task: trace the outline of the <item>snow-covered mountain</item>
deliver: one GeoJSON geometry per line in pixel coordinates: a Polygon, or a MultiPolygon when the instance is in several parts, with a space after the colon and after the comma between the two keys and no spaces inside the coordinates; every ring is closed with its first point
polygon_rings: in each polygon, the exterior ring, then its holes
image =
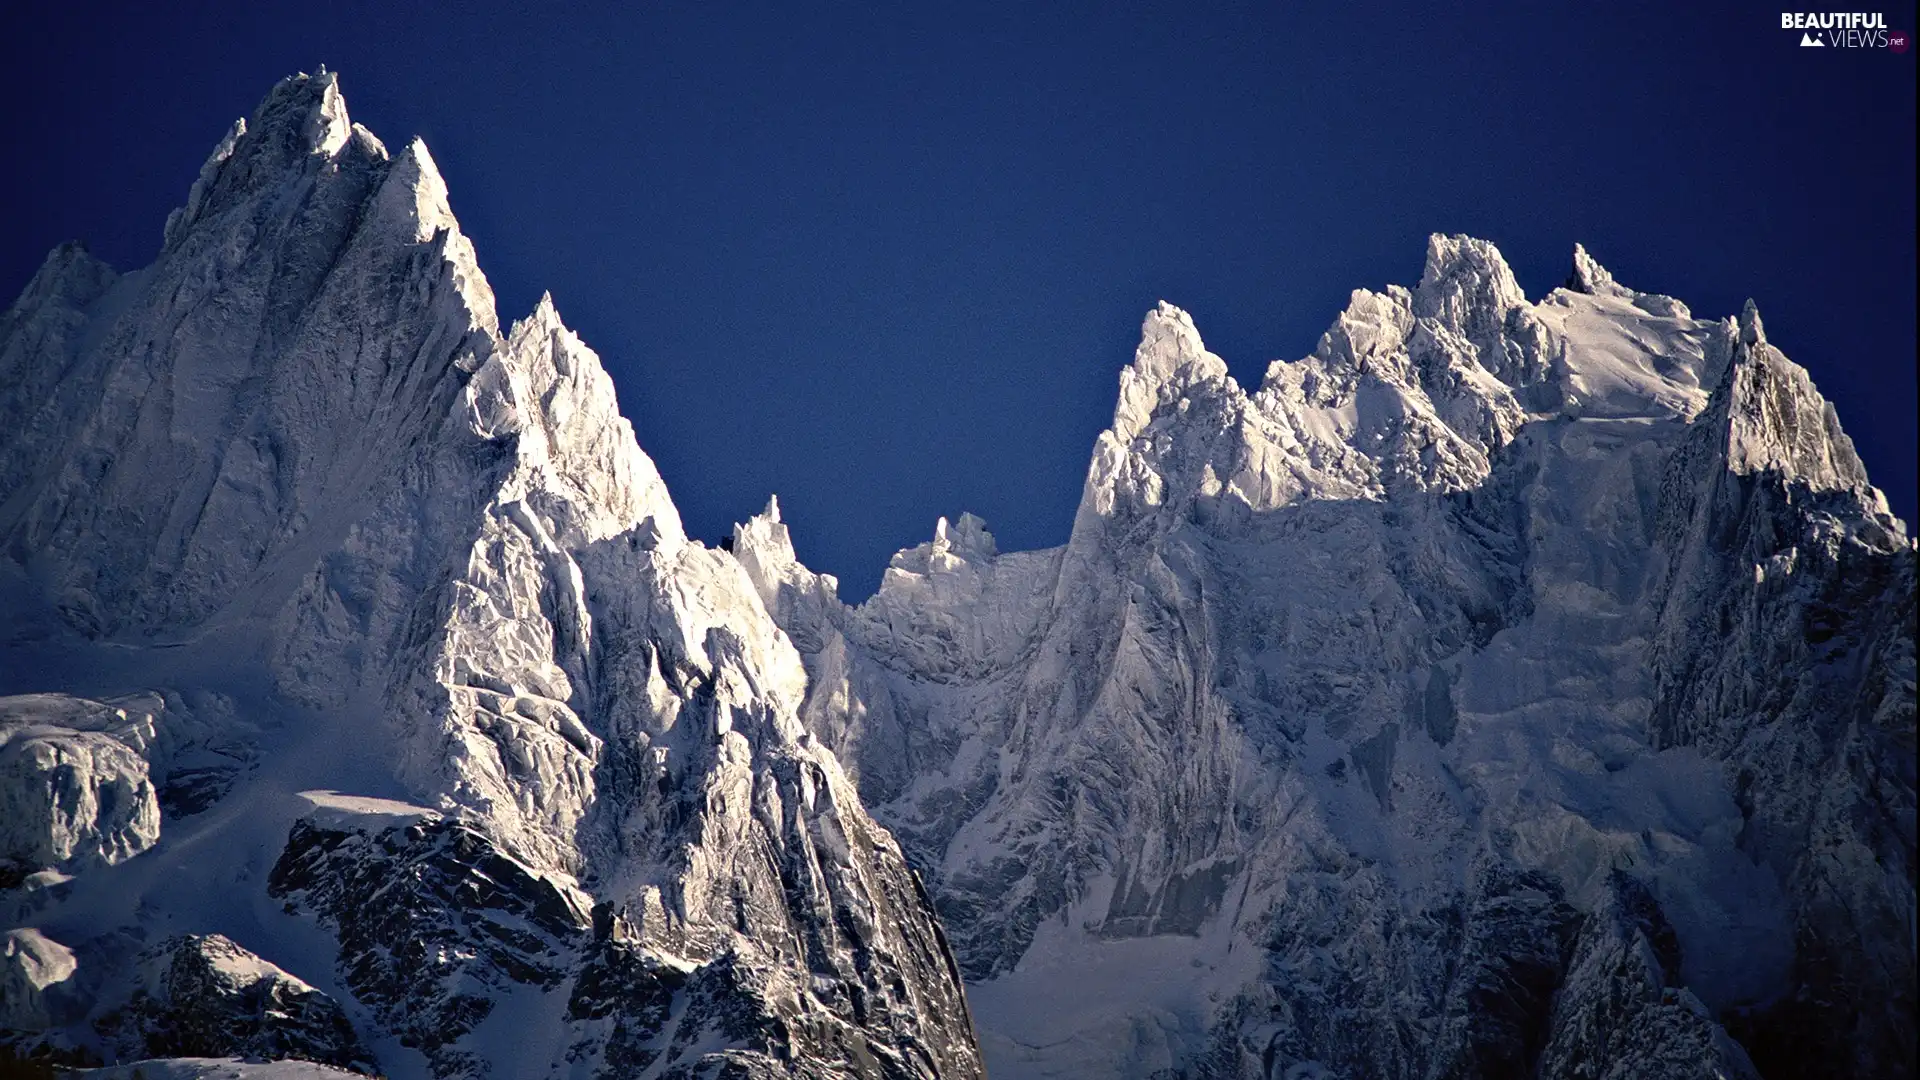
{"type": "Polygon", "coordinates": [[[217,146],[149,268],[119,276],[74,246],[56,250],[0,325],[0,541],[6,553],[6,690],[0,709],[0,838],[7,933],[0,1028],[12,1056],[83,1063],[157,1056],[301,1058],[401,1077],[981,1077],[980,1060],[955,963],[920,882],[827,749],[800,722],[807,675],[736,559],[688,540],[658,475],[617,410],[611,379],[548,302],[507,331],[423,143],[393,153],[348,118],[334,75],[289,78],[217,146]]]}
{"type": "Polygon", "coordinates": [[[1676,299],[1627,289],[1581,249],[1566,286],[1530,303],[1491,244],[1435,236],[1419,286],[1357,293],[1312,354],[1241,388],[1178,308],[1150,312],[1064,548],[1001,554],[982,521],[964,513],[894,559],[876,596],[854,607],[798,559],[776,501],[716,551],[688,539],[601,366],[547,302],[507,330],[422,144],[392,154],[348,119],[332,74],[288,79],[214,151],[151,267],[120,276],[74,246],[55,250],[0,327],[0,838],[0,1054],[80,1063],[175,1057],[169,1075],[273,1075],[273,1067],[186,1059],[295,1059],[398,1076],[979,1077],[999,1078],[1911,1077],[1914,1073],[1914,548],[1805,372],[1768,343],[1758,312],[1699,321],[1676,299]]]}
{"type": "Polygon", "coordinates": [[[1914,1064],[1914,549],[1804,371],[1768,344],[1758,314],[1699,321],[1677,300],[1624,288],[1582,249],[1566,286],[1530,304],[1491,244],[1435,236],[1418,287],[1357,292],[1310,358],[1271,366],[1257,391],[1242,389],[1177,308],[1151,311],[1109,429],[1098,439],[1070,541],[1058,550],[999,555],[982,521],[965,514],[894,559],[876,596],[853,608],[797,560],[776,505],[738,530],[733,548],[809,666],[805,721],[858,774],[862,794],[927,873],[966,974],[995,1077],[1573,1077],[1912,1076],[1914,1064]]]}

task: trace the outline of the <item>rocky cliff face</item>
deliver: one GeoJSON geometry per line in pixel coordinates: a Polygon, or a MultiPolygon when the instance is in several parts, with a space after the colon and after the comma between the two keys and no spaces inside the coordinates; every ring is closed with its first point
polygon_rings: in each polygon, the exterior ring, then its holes
{"type": "Polygon", "coordinates": [[[1743,820],[1742,849],[1780,880],[1793,904],[1793,992],[1742,1021],[1763,1052],[1809,1074],[1912,1075],[1915,1067],[1913,938],[1915,818],[1914,550],[1806,373],[1767,342],[1758,314],[1750,307],[1725,343],[1730,355],[1721,388],[1669,468],[1659,507],[1659,537],[1672,558],[1661,586],[1652,666],[1658,692],[1650,720],[1657,746],[1694,746],[1724,765],[1743,820]]]}
{"type": "Polygon", "coordinates": [[[417,140],[395,155],[348,118],[334,75],[289,78],[214,150],[150,268],[118,276],[74,247],[58,249],[0,324],[0,380],[8,387],[0,446],[0,540],[7,557],[7,690],[0,726],[8,892],[7,1042],[14,1056],[82,1062],[146,1055],[296,1057],[394,1075],[977,1077],[982,1071],[957,969],[916,875],[801,718],[805,669],[733,557],[689,542],[598,361],[546,302],[506,332],[430,156],[417,140]],[[228,961],[243,953],[263,975],[242,981],[228,961]]]}
{"type": "Polygon", "coordinates": [[[894,560],[876,597],[854,608],[797,561],[775,508],[737,530],[734,549],[809,666],[808,722],[855,770],[868,801],[924,865],[969,981],[995,1076],[1912,1076],[1913,548],[1804,372],[1767,344],[1758,317],[1697,321],[1678,300],[1628,289],[1581,249],[1567,287],[1529,304],[1490,244],[1435,236],[1419,286],[1358,293],[1308,359],[1272,365],[1258,390],[1241,389],[1177,308],[1149,313],[1110,428],[1097,442],[1072,537],[1062,550],[1001,556],[979,520],[964,516],[894,560]]]}

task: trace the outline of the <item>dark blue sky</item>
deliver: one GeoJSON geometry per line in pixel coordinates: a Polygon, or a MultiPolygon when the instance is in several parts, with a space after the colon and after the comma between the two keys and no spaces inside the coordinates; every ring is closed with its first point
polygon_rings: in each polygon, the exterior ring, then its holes
{"type": "MultiPolygon", "coordinates": [[[[628,412],[695,534],[713,540],[778,491],[803,559],[865,596],[893,550],[928,537],[936,514],[975,510],[1011,549],[1064,541],[1094,436],[1105,424],[1144,309],[1160,297],[1190,308],[1210,346],[1251,382],[1271,358],[1304,356],[1355,287],[1416,282],[1427,232],[1466,231],[1498,242],[1531,297],[1558,283],[1579,240],[1629,285],[1678,295],[1702,315],[1725,315],[1755,296],[1775,342],[1810,369],[1902,516],[1915,518],[1915,52],[1800,49],[1773,7],[1635,4],[1111,6],[621,4],[604,7],[463,4],[393,13],[387,4],[311,4],[11,5],[0,19],[0,83],[9,147],[0,176],[0,291],[12,297],[53,243],[77,237],[122,269],[146,263],[210,146],[278,77],[323,63],[340,72],[351,113],[393,145],[418,132],[430,143],[509,321],[551,288],[566,319],[607,359],[628,412]]],[[[1894,28],[1914,28],[1909,2],[1885,12],[1894,28]]]]}

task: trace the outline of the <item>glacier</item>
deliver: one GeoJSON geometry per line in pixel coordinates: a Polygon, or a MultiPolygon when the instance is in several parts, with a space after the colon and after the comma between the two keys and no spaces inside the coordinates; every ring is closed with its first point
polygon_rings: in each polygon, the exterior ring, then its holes
{"type": "Polygon", "coordinates": [[[715,548],[690,538],[597,358],[547,299],[506,327],[423,142],[393,152],[348,116],[335,74],[290,77],[217,144],[147,268],[119,274],[73,244],[56,249],[0,322],[0,888],[0,1061],[185,1076],[1262,1078],[1694,1078],[1914,1075],[1915,548],[1807,373],[1770,343],[1757,309],[1706,320],[1675,298],[1628,288],[1578,246],[1566,284],[1530,301],[1491,243],[1436,234],[1417,285],[1357,291],[1310,354],[1243,388],[1178,307],[1149,311],[1063,547],[1001,553],[985,521],[960,512],[890,561],[877,594],[855,606],[801,560],[775,499],[715,548]]]}

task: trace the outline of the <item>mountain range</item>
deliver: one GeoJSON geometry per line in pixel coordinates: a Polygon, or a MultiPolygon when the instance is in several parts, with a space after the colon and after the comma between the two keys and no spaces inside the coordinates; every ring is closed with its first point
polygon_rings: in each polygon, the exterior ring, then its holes
{"type": "Polygon", "coordinates": [[[1914,1076],[1915,548],[1806,372],[1770,344],[1758,310],[1701,320],[1678,299],[1628,288],[1579,247],[1565,285],[1530,302],[1492,244],[1436,234],[1416,286],[1357,291],[1312,352],[1243,388],[1171,304],[1149,311],[1062,548],[1000,553],[984,521],[961,512],[893,559],[875,596],[854,606],[800,560],[775,500],[714,547],[690,538],[597,358],[548,300],[506,327],[423,142],[392,151],[348,117],[335,74],[287,78],[215,147],[148,267],[121,274],[72,244],[54,250],[0,324],[0,1065],[169,1076],[1028,1078],[1668,1078],[1914,1076]]]}

